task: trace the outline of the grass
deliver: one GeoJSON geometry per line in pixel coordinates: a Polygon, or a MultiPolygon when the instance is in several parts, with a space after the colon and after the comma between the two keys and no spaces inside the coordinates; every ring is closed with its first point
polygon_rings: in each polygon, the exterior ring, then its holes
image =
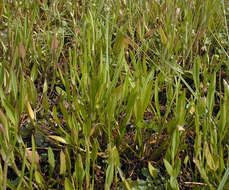
{"type": "Polygon", "coordinates": [[[0,7],[0,189],[69,189],[125,189],[129,190],[140,189],[210,189],[225,190],[229,188],[229,86],[228,82],[229,76],[229,41],[228,28],[229,2],[225,0],[195,0],[191,1],[177,0],[144,0],[138,1],[114,0],[79,0],[75,1],[67,0],[33,0],[16,1],[0,0],[0,7]]]}

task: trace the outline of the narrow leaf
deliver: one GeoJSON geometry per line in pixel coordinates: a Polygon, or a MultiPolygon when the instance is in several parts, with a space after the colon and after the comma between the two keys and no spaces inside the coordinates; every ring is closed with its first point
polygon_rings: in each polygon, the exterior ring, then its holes
{"type": "Polygon", "coordinates": [[[173,169],[169,162],[165,159],[163,159],[163,160],[166,170],[170,176],[173,176],[173,169]]]}
{"type": "Polygon", "coordinates": [[[106,177],[105,186],[105,190],[109,190],[112,182],[113,181],[114,171],[114,164],[110,164],[107,169],[106,172],[106,177]]]}
{"type": "MultiPolygon", "coordinates": [[[[26,148],[26,155],[30,163],[32,163],[33,160],[32,155],[33,157],[32,153],[33,154],[31,150],[28,148],[26,148]]],[[[39,163],[40,158],[38,153],[39,152],[35,151],[35,154],[34,161],[37,166],[41,165],[39,163]]]]}
{"type": "Polygon", "coordinates": [[[229,174],[229,168],[226,169],[228,170],[226,170],[222,179],[217,189],[218,190],[223,190],[223,189],[225,185],[228,180],[229,174]]]}
{"type": "Polygon", "coordinates": [[[151,163],[149,161],[148,164],[148,169],[150,174],[153,178],[154,179],[156,180],[158,173],[157,169],[153,167],[151,163]]]}
{"type": "Polygon", "coordinates": [[[164,31],[160,25],[159,29],[159,33],[161,38],[161,42],[164,44],[168,43],[167,42],[167,38],[164,32],[164,31]]]}
{"type": "Polygon", "coordinates": [[[50,166],[50,174],[52,174],[52,172],[55,166],[55,160],[53,151],[51,147],[49,147],[48,150],[48,162],[50,166]]]}
{"type": "Polygon", "coordinates": [[[33,122],[35,118],[35,116],[34,111],[33,111],[31,106],[29,102],[27,100],[27,107],[29,114],[30,117],[33,122]]]}
{"type": "Polygon", "coordinates": [[[19,53],[21,57],[23,62],[24,62],[24,59],[26,55],[26,52],[23,44],[22,41],[19,45],[19,53]]]}
{"type": "Polygon", "coordinates": [[[215,161],[214,160],[209,148],[209,146],[206,142],[205,155],[207,162],[207,164],[211,170],[216,171],[218,167],[217,166],[215,161]]]}
{"type": "Polygon", "coordinates": [[[40,185],[43,186],[44,182],[45,182],[44,179],[38,170],[36,170],[34,175],[35,177],[36,182],[40,185]]]}
{"type": "Polygon", "coordinates": [[[65,190],[71,190],[75,189],[73,185],[69,179],[67,178],[65,178],[64,184],[65,190]]]}
{"type": "Polygon", "coordinates": [[[58,42],[56,32],[53,36],[52,44],[52,48],[54,56],[55,57],[56,57],[56,53],[58,48],[58,42]]]}
{"type": "Polygon", "coordinates": [[[59,136],[50,135],[49,137],[56,141],[60,142],[64,144],[68,144],[66,140],[63,138],[59,136]]]}
{"type": "Polygon", "coordinates": [[[64,152],[61,150],[60,155],[60,175],[65,175],[66,171],[66,161],[64,152]]]}

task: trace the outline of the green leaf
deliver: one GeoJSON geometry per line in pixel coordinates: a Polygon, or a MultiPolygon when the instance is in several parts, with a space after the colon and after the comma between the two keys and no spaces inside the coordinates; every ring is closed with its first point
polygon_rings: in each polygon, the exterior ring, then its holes
{"type": "Polygon", "coordinates": [[[211,170],[216,171],[218,167],[217,164],[218,163],[214,160],[212,155],[210,151],[208,143],[204,144],[206,145],[205,148],[205,156],[207,163],[207,164],[211,170]]]}
{"type": "Polygon", "coordinates": [[[16,115],[14,114],[16,113],[14,108],[8,103],[6,101],[2,101],[3,107],[5,108],[7,115],[15,127],[17,123],[16,115]]]}
{"type": "Polygon", "coordinates": [[[113,50],[116,54],[119,54],[122,49],[123,49],[125,45],[125,40],[124,42],[125,38],[125,35],[124,37],[123,33],[119,33],[116,38],[114,45],[113,50]]]}
{"type": "Polygon", "coordinates": [[[182,126],[184,125],[185,117],[186,110],[185,107],[185,99],[186,95],[185,91],[183,91],[181,96],[179,98],[177,103],[177,107],[176,114],[178,123],[177,124],[178,126],[182,126]]]}
{"type": "Polygon", "coordinates": [[[56,123],[59,127],[61,127],[61,123],[57,115],[57,111],[56,106],[53,106],[52,112],[53,114],[53,118],[56,123]]]}
{"type": "Polygon", "coordinates": [[[60,155],[60,175],[65,175],[66,171],[66,161],[64,152],[61,150],[60,155]]]}
{"type": "Polygon", "coordinates": [[[52,175],[55,165],[55,160],[53,151],[51,147],[48,147],[48,161],[50,168],[49,172],[50,170],[50,175],[52,175]]]}
{"type": "Polygon", "coordinates": [[[177,153],[180,141],[179,133],[178,128],[176,128],[173,133],[172,140],[171,155],[172,159],[172,163],[174,163],[174,160],[177,153]]]}
{"type": "Polygon", "coordinates": [[[50,108],[49,103],[49,98],[46,92],[43,96],[42,101],[42,105],[46,112],[47,114],[49,111],[49,106],[50,108]]]}
{"type": "Polygon", "coordinates": [[[16,100],[18,95],[18,90],[17,81],[16,74],[12,68],[11,73],[11,87],[13,90],[14,96],[16,100]]]}
{"type": "Polygon", "coordinates": [[[95,162],[97,158],[98,154],[99,143],[97,139],[96,138],[92,139],[94,140],[94,143],[93,144],[91,158],[94,163],[95,162]]]}
{"type": "Polygon", "coordinates": [[[173,169],[169,162],[165,159],[163,159],[163,160],[166,170],[170,176],[174,176],[173,169]]]}
{"type": "Polygon", "coordinates": [[[158,170],[152,166],[150,162],[148,162],[148,169],[150,174],[153,178],[154,179],[156,180],[158,174],[158,170]]]}
{"type": "Polygon", "coordinates": [[[221,120],[221,124],[222,136],[222,140],[226,135],[226,133],[227,135],[229,131],[229,127],[225,127],[228,126],[229,126],[229,105],[228,107],[229,103],[229,85],[226,81],[226,80],[223,81],[224,85],[225,92],[224,95],[224,101],[222,109],[221,120]]]}
{"type": "Polygon", "coordinates": [[[4,74],[5,70],[3,64],[1,64],[1,68],[0,79],[0,87],[4,81],[4,74]]]}
{"type": "Polygon", "coordinates": [[[113,165],[117,167],[118,165],[119,167],[120,161],[119,154],[117,149],[115,145],[114,147],[110,149],[109,162],[111,164],[115,164],[113,165]]]}
{"type": "Polygon", "coordinates": [[[176,158],[174,169],[174,177],[177,178],[180,173],[181,164],[181,160],[178,158],[177,160],[176,158]]]}
{"type": "Polygon", "coordinates": [[[43,94],[47,92],[48,88],[47,80],[45,79],[43,87],[43,94]]]}
{"type": "Polygon", "coordinates": [[[8,123],[7,119],[5,115],[1,110],[0,108],[0,120],[3,125],[4,131],[4,135],[7,140],[8,142],[9,140],[8,125],[8,123]]]}
{"type": "Polygon", "coordinates": [[[131,190],[133,189],[129,186],[131,186],[125,178],[123,173],[121,169],[119,167],[117,168],[120,176],[127,190],[131,190]]]}
{"type": "Polygon", "coordinates": [[[211,82],[209,86],[207,97],[207,104],[209,112],[209,114],[210,116],[213,110],[214,102],[215,91],[216,83],[216,73],[214,72],[211,76],[211,82]]]}
{"type": "Polygon", "coordinates": [[[160,25],[159,29],[159,33],[161,38],[161,42],[164,44],[168,43],[166,42],[168,41],[163,29],[162,28],[160,25]]]}
{"type": "Polygon", "coordinates": [[[31,71],[30,77],[33,83],[37,78],[38,74],[38,71],[37,64],[34,64],[31,71]]]}
{"type": "Polygon", "coordinates": [[[200,82],[199,78],[200,68],[201,61],[199,56],[198,55],[195,59],[193,69],[193,77],[195,85],[196,91],[199,91],[200,87],[200,82]]]}
{"type": "Polygon", "coordinates": [[[126,108],[126,112],[129,117],[128,118],[131,116],[131,113],[133,109],[134,102],[136,101],[137,96],[137,92],[134,90],[132,90],[130,95],[128,96],[128,100],[126,108]]]}
{"type": "Polygon", "coordinates": [[[34,174],[36,182],[41,186],[43,186],[45,181],[44,180],[44,179],[38,170],[35,170],[35,174],[34,174]]]}
{"type": "Polygon", "coordinates": [[[114,173],[114,164],[110,164],[109,166],[108,164],[108,167],[106,171],[106,175],[105,186],[105,190],[109,190],[112,182],[113,181],[114,173]]]}
{"type": "Polygon", "coordinates": [[[211,190],[213,189],[213,188],[210,182],[209,183],[209,179],[206,172],[205,168],[204,168],[200,165],[200,161],[196,159],[193,160],[193,161],[196,165],[199,171],[201,176],[209,186],[211,190]]]}
{"type": "Polygon", "coordinates": [[[179,190],[179,186],[177,180],[174,176],[171,176],[170,179],[170,184],[173,190],[179,190]]]}
{"type": "Polygon", "coordinates": [[[72,169],[71,164],[71,158],[69,154],[69,150],[67,146],[66,145],[64,152],[65,153],[66,167],[69,173],[71,173],[71,167],[72,169]]]}
{"type": "Polygon", "coordinates": [[[82,158],[80,154],[78,154],[77,161],[75,163],[75,169],[76,175],[79,180],[79,187],[80,187],[82,186],[85,175],[85,171],[83,165],[82,158]]]}
{"type": "Polygon", "coordinates": [[[0,97],[2,101],[5,99],[6,99],[6,97],[2,88],[0,84],[0,97]]]}
{"type": "Polygon", "coordinates": [[[18,105],[19,103],[18,107],[19,107],[18,113],[19,115],[24,111],[25,103],[26,105],[25,98],[26,95],[27,91],[26,93],[27,88],[25,88],[25,82],[23,74],[22,73],[20,79],[20,83],[19,92],[20,90],[19,100],[18,105]]]}
{"type": "Polygon", "coordinates": [[[73,185],[69,179],[67,178],[65,178],[64,185],[65,190],[74,190],[75,189],[73,185]]]}
{"type": "Polygon", "coordinates": [[[3,173],[2,164],[0,162],[0,184],[3,184],[3,173]]]}
{"type": "Polygon", "coordinates": [[[152,90],[153,82],[151,81],[150,80],[146,86],[145,86],[142,97],[143,111],[146,109],[150,102],[152,95],[152,90]]]}
{"type": "Polygon", "coordinates": [[[217,189],[218,190],[223,190],[225,185],[228,181],[227,178],[228,180],[229,174],[229,168],[226,169],[228,170],[226,170],[222,179],[217,189]]]}
{"type": "Polygon", "coordinates": [[[154,100],[157,112],[157,114],[160,120],[161,117],[160,110],[159,98],[158,96],[159,88],[158,86],[159,82],[159,78],[157,78],[155,82],[154,95],[154,100]]]}
{"type": "Polygon", "coordinates": [[[60,68],[59,66],[58,68],[58,73],[64,86],[67,86],[65,84],[65,80],[62,73],[63,72],[60,68]]]}

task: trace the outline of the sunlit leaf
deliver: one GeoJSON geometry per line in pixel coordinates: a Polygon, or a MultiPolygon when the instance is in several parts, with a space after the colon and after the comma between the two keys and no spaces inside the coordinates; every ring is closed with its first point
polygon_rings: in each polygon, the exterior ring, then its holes
{"type": "Polygon", "coordinates": [[[171,176],[170,179],[170,184],[173,190],[179,190],[179,186],[177,180],[174,176],[171,176]]]}
{"type": "Polygon", "coordinates": [[[60,175],[65,175],[66,171],[66,161],[64,152],[61,150],[60,155],[60,175]]]}
{"type": "Polygon", "coordinates": [[[152,165],[149,161],[148,164],[148,168],[150,175],[154,178],[152,179],[156,179],[158,174],[158,170],[152,166],[152,165]]]}
{"type": "Polygon", "coordinates": [[[65,178],[64,185],[64,189],[67,190],[71,190],[75,189],[73,185],[69,179],[67,178],[65,178]]]}
{"type": "Polygon", "coordinates": [[[45,180],[44,179],[40,173],[40,172],[36,170],[34,175],[35,177],[36,182],[40,185],[43,186],[44,183],[45,185],[45,180]]]}
{"type": "Polygon", "coordinates": [[[35,120],[35,116],[34,111],[33,111],[31,106],[29,102],[27,100],[27,107],[29,115],[33,122],[35,120]]]}
{"type": "Polygon", "coordinates": [[[167,38],[164,31],[162,27],[160,25],[159,29],[159,33],[161,38],[161,42],[164,44],[168,43],[167,42],[167,38]]]}
{"type": "Polygon", "coordinates": [[[32,68],[30,76],[33,83],[37,78],[38,76],[38,69],[37,64],[34,64],[32,68]]]}
{"type": "Polygon", "coordinates": [[[63,138],[59,136],[51,135],[48,136],[48,137],[56,141],[64,144],[68,144],[66,140],[63,138]]]}
{"type": "Polygon", "coordinates": [[[173,169],[169,162],[165,159],[163,159],[163,160],[166,170],[170,176],[171,176],[175,175],[173,173],[173,169]]]}
{"type": "Polygon", "coordinates": [[[205,154],[206,160],[209,167],[211,169],[214,171],[216,171],[218,167],[216,164],[218,163],[214,160],[209,148],[209,146],[206,142],[205,154]]]}

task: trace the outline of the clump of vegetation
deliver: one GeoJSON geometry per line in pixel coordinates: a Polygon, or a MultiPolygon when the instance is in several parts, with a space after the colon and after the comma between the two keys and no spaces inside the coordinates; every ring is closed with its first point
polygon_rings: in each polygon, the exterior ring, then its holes
{"type": "Polygon", "coordinates": [[[137,0],[133,1],[119,0],[32,0],[16,1],[2,0],[0,6],[0,189],[70,189],[125,189],[129,190],[142,189],[228,189],[229,163],[229,58],[229,32],[228,27],[229,1],[204,0],[137,0]]]}

